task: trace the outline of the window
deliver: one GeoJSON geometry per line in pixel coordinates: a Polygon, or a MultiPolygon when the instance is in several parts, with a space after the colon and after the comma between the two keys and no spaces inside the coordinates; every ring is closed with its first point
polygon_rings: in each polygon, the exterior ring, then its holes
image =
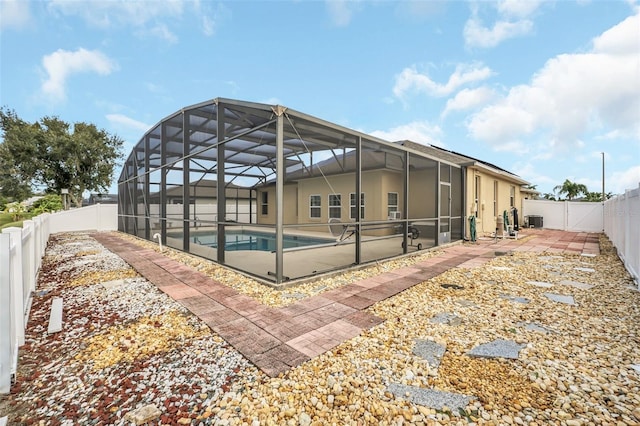
{"type": "Polygon", "coordinates": [[[319,195],[310,195],[310,203],[309,201],[310,209],[310,218],[320,218],[321,216],[321,196],[319,195]]]}
{"type": "Polygon", "coordinates": [[[398,212],[398,193],[394,192],[389,192],[388,195],[388,200],[387,204],[388,208],[388,217],[391,218],[395,218],[395,212],[398,212]]]}
{"type": "Polygon", "coordinates": [[[341,194],[329,194],[329,218],[336,218],[341,219],[341,194]]]}
{"type": "Polygon", "coordinates": [[[511,186],[510,189],[510,207],[515,207],[515,186],[511,186]]]}
{"type": "Polygon", "coordinates": [[[262,192],[261,195],[261,214],[264,215],[268,215],[268,192],[262,192]]]}
{"type": "Polygon", "coordinates": [[[498,215],[498,181],[494,179],[493,199],[493,215],[497,217],[498,215]]]}
{"type": "Polygon", "coordinates": [[[475,216],[479,218],[480,202],[480,189],[481,177],[479,176],[475,176],[475,216]]]}
{"type": "MultiPolygon", "coordinates": [[[[355,219],[356,217],[356,200],[357,198],[355,193],[350,193],[350,219],[355,219]]],[[[361,206],[360,216],[361,220],[363,220],[365,216],[365,194],[361,192],[361,198],[360,202],[361,206]]]]}

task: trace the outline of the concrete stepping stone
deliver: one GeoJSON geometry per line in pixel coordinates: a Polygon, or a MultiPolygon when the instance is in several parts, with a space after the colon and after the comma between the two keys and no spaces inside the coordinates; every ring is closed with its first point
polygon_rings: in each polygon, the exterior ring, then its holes
{"type": "Polygon", "coordinates": [[[577,305],[574,300],[573,296],[562,295],[551,293],[544,293],[544,295],[548,298],[553,301],[570,305],[577,305]]]}
{"type": "Polygon", "coordinates": [[[520,327],[524,327],[526,331],[533,331],[542,333],[546,334],[552,331],[548,329],[535,323],[521,322],[515,324],[520,327]]]}
{"type": "Polygon", "coordinates": [[[460,306],[464,307],[468,307],[477,308],[477,306],[474,302],[464,299],[459,299],[454,302],[460,306]]]}
{"type": "Polygon", "coordinates": [[[571,286],[580,289],[588,290],[594,287],[594,285],[592,285],[585,283],[569,280],[563,280],[558,283],[558,284],[567,286],[571,286]]]}
{"type": "Polygon", "coordinates": [[[102,286],[106,289],[110,289],[112,288],[119,287],[125,284],[125,280],[123,279],[116,279],[118,280],[114,280],[101,283],[102,286]]]}
{"type": "Polygon", "coordinates": [[[1,418],[0,419],[0,426],[5,426],[7,425],[8,417],[9,416],[5,416],[1,418]]]}
{"type": "Polygon", "coordinates": [[[595,258],[596,256],[596,254],[586,253],[582,253],[581,255],[582,257],[595,258]]]}
{"type": "Polygon", "coordinates": [[[577,306],[577,303],[575,301],[574,297],[570,295],[564,295],[552,293],[543,293],[547,298],[553,301],[566,304],[571,305],[577,306]]]}
{"type": "Polygon", "coordinates": [[[413,350],[413,354],[420,357],[424,359],[428,362],[430,369],[437,370],[440,364],[442,358],[446,350],[446,346],[430,340],[422,340],[416,340],[413,350]]]}
{"type": "Polygon", "coordinates": [[[504,271],[509,271],[513,269],[514,268],[503,266],[493,266],[489,268],[493,270],[504,271]]]}
{"type": "Polygon", "coordinates": [[[477,346],[466,354],[470,356],[490,358],[497,358],[518,359],[520,350],[521,350],[527,345],[515,343],[515,341],[498,339],[491,342],[477,346]]]}
{"type": "Polygon", "coordinates": [[[50,334],[58,332],[62,330],[63,303],[63,299],[60,297],[54,297],[52,301],[50,314],[47,333],[50,334]]]}
{"type": "Polygon", "coordinates": [[[445,313],[439,313],[437,314],[429,320],[431,323],[446,324],[452,326],[457,326],[462,324],[462,320],[457,316],[452,313],[443,312],[445,313]]]}
{"type": "Polygon", "coordinates": [[[455,415],[459,415],[460,410],[464,410],[465,408],[475,397],[466,395],[416,387],[392,383],[386,389],[397,397],[407,399],[413,403],[434,409],[439,410],[447,408],[455,415]]]}
{"type": "Polygon", "coordinates": [[[502,294],[501,293],[500,298],[516,303],[527,304],[531,301],[530,300],[524,297],[514,296],[512,295],[502,294]]]}
{"type": "Polygon", "coordinates": [[[640,364],[634,364],[630,366],[633,370],[634,369],[639,375],[640,373],[640,364]]]}
{"type": "Polygon", "coordinates": [[[595,272],[595,269],[591,268],[581,267],[576,267],[573,269],[582,272],[591,273],[595,272]]]}
{"type": "Polygon", "coordinates": [[[553,284],[547,282],[535,281],[527,281],[526,284],[544,288],[549,288],[553,287],[553,284]]]}

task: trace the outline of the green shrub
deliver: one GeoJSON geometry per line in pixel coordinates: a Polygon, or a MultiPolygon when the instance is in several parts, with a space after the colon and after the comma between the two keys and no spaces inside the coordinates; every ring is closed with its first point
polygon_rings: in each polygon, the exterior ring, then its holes
{"type": "Polygon", "coordinates": [[[52,212],[59,211],[63,209],[61,198],[59,195],[53,194],[49,194],[38,200],[34,202],[32,206],[31,211],[34,215],[38,215],[47,212],[52,212]]]}

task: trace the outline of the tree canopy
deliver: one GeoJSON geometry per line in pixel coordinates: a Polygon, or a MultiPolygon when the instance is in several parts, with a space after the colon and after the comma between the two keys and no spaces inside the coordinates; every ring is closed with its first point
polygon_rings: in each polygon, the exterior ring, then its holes
{"type": "Polygon", "coordinates": [[[55,117],[45,117],[34,123],[30,123],[20,119],[14,111],[1,108],[0,113],[0,128],[3,140],[0,144],[0,194],[20,201],[28,197],[35,188],[50,193],[60,194],[61,189],[68,189],[72,200],[76,206],[81,206],[83,193],[87,191],[106,192],[111,183],[117,163],[122,157],[123,140],[117,136],[98,128],[93,124],[78,122],[72,125],[55,117]]]}
{"type": "Polygon", "coordinates": [[[558,185],[554,188],[554,192],[556,192],[560,195],[566,194],[567,199],[570,201],[575,198],[581,194],[585,195],[589,192],[586,185],[570,181],[569,179],[566,179],[562,185],[558,185]]]}

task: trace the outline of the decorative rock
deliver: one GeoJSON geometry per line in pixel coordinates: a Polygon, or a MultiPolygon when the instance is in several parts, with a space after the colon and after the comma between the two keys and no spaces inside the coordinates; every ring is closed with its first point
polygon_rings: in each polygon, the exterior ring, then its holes
{"type": "Polygon", "coordinates": [[[595,272],[595,269],[591,268],[579,267],[575,267],[574,269],[581,272],[585,272],[590,273],[595,272]]]}
{"type": "Polygon", "coordinates": [[[574,300],[573,296],[555,294],[553,293],[544,293],[544,295],[548,298],[553,301],[570,305],[577,305],[574,300]]]}
{"type": "Polygon", "coordinates": [[[299,419],[299,425],[302,426],[308,426],[310,425],[312,420],[310,416],[305,412],[304,412],[300,414],[299,419]]]}
{"type": "Polygon", "coordinates": [[[640,364],[634,364],[630,366],[633,370],[635,370],[639,375],[640,373],[640,364]]]}
{"type": "Polygon", "coordinates": [[[518,359],[520,350],[527,346],[523,344],[517,344],[516,342],[508,340],[499,339],[488,343],[477,346],[466,354],[470,356],[492,358],[499,358],[518,359]]]}
{"type": "Polygon", "coordinates": [[[128,413],[124,416],[125,420],[129,421],[137,425],[141,425],[145,423],[149,422],[158,418],[163,413],[154,405],[150,404],[139,408],[135,410],[128,413]]]}
{"type": "Polygon", "coordinates": [[[397,397],[405,398],[416,404],[444,411],[447,409],[454,415],[458,415],[460,409],[464,409],[475,397],[465,395],[429,389],[415,387],[392,383],[388,386],[388,390],[397,397]]]}

